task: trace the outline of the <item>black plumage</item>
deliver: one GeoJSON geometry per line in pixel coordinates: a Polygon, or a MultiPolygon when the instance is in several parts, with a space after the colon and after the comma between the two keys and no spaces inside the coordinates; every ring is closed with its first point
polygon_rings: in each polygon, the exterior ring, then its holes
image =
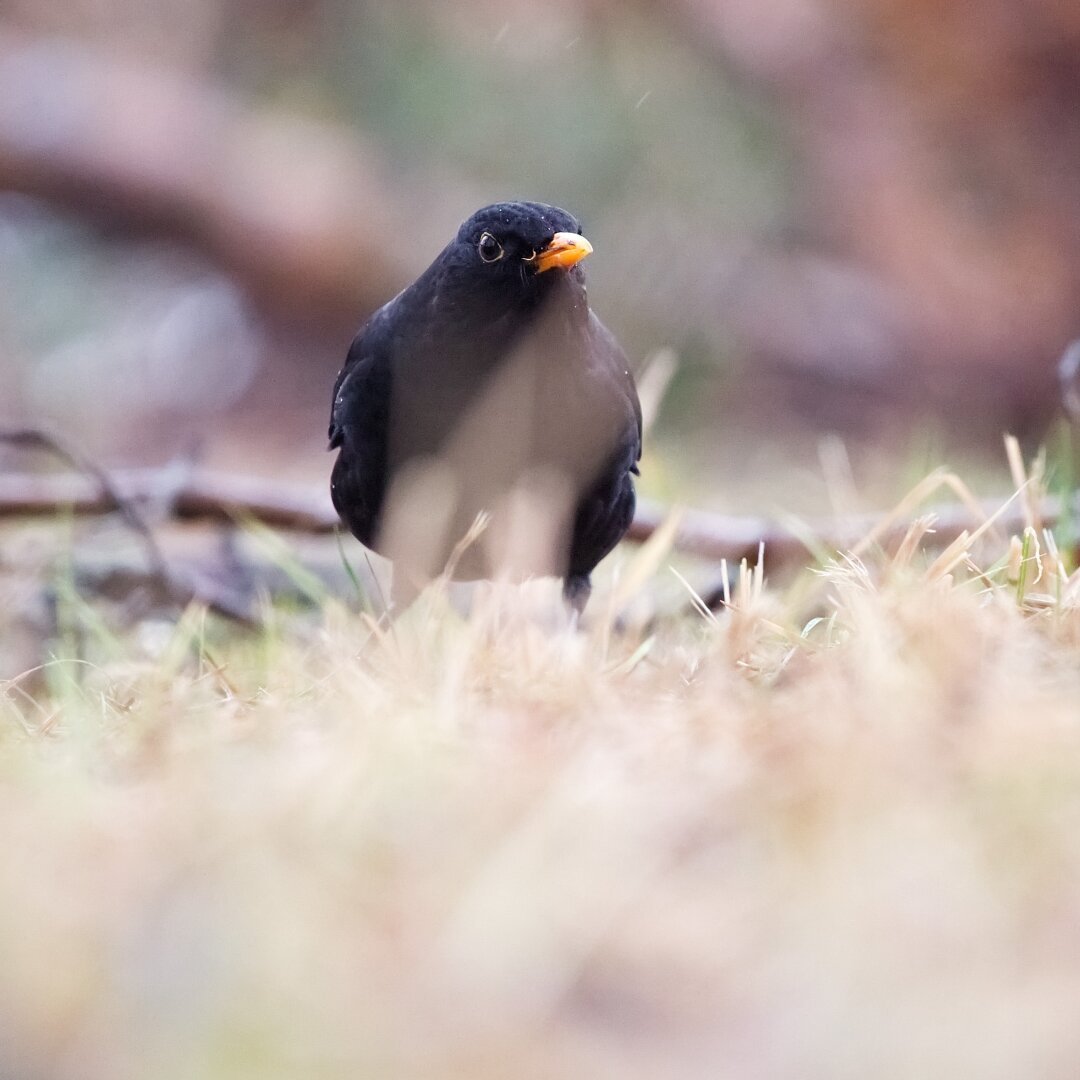
{"type": "MultiPolygon", "coordinates": [[[[417,578],[440,570],[479,512],[492,512],[495,537],[515,488],[545,493],[540,503],[551,536],[548,562],[520,567],[521,572],[554,572],[563,577],[566,598],[580,611],[589,595],[591,571],[625,534],[634,514],[633,480],[641,450],[641,411],[627,359],[611,334],[589,309],[580,260],[592,250],[575,219],[561,209],[536,203],[508,202],[485,207],[472,216],[418,280],[373,314],[354,340],[335,386],[329,434],[330,446],[339,450],[330,485],[334,506],[360,542],[395,559],[395,582],[403,571],[417,578]],[[420,502],[408,518],[409,530],[430,530],[433,535],[417,539],[434,566],[401,565],[412,558],[394,549],[389,522],[400,491],[420,502]],[[409,485],[427,466],[436,486],[409,485]]],[[[455,577],[487,577],[516,554],[495,544],[458,553],[455,577]]],[[[512,528],[503,537],[514,547],[512,528]]]]}

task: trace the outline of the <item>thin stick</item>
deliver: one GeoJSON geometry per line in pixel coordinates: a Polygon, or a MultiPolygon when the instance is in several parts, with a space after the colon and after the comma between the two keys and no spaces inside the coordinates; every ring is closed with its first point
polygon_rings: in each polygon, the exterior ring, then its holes
{"type": "MultiPolygon", "coordinates": [[[[84,477],[93,481],[97,489],[92,500],[97,512],[117,512],[126,526],[140,538],[145,552],[150,577],[160,582],[171,599],[183,607],[197,601],[218,614],[251,627],[259,626],[260,620],[241,603],[201,575],[188,574],[170,564],[160,546],[153,530],[139,509],[135,497],[118,487],[113,474],[55,434],[39,428],[0,429],[0,442],[22,449],[40,449],[60,458],[84,477]]],[[[159,492],[167,481],[171,486],[174,482],[167,473],[159,472],[157,485],[159,492]]],[[[52,505],[53,512],[65,507],[62,501],[52,505]]]]}

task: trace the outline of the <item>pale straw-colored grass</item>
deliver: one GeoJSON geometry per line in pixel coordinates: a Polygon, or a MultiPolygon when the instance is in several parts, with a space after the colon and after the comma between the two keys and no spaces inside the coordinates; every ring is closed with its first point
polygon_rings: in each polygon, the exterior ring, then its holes
{"type": "Polygon", "coordinates": [[[894,552],[866,546],[777,589],[752,570],[737,580],[729,611],[649,618],[640,614],[665,567],[670,536],[623,560],[617,578],[596,593],[585,628],[574,631],[552,604],[555,587],[483,590],[469,618],[456,614],[437,585],[392,626],[327,605],[318,622],[281,615],[259,639],[226,635],[193,609],[175,628],[145,628],[81,663],[62,657],[41,674],[3,684],[0,771],[0,1075],[57,1078],[619,1078],[1074,1078],[1080,1069],[1080,590],[1037,522],[1013,546],[990,527],[941,553],[926,550],[928,520],[919,520],[894,552]]]}

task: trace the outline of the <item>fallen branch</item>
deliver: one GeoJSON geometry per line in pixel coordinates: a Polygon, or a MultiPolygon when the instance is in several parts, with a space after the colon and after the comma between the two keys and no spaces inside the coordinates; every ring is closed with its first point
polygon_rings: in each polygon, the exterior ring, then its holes
{"type": "MultiPolygon", "coordinates": [[[[180,520],[233,522],[251,519],[274,528],[313,534],[332,534],[340,525],[327,491],[309,486],[285,485],[259,478],[195,470],[180,479],[170,470],[140,469],[111,471],[108,491],[91,477],[71,474],[0,474],[0,518],[52,515],[62,510],[79,515],[100,515],[118,510],[123,505],[159,505],[163,513],[180,520]]],[[[759,545],[764,544],[770,567],[807,561],[816,552],[850,550],[883,524],[875,540],[885,549],[902,541],[912,518],[891,519],[885,514],[866,514],[785,524],[764,517],[726,515],[698,510],[684,510],[673,548],[712,561],[755,561],[759,545]]],[[[917,517],[934,517],[932,543],[944,547],[965,531],[977,530],[1006,500],[988,500],[975,507],[950,504],[921,507],[917,517]]],[[[659,528],[672,508],[643,500],[626,539],[643,543],[659,528]]],[[[1023,506],[1018,503],[1008,506],[995,523],[1006,533],[1020,533],[1027,523],[1023,506]]],[[[1052,527],[1063,515],[1060,500],[1047,497],[1038,508],[1043,522],[1052,527]]],[[[1080,512],[1080,506],[1073,505],[1070,512],[1080,512]]]]}
{"type": "MultiPolygon", "coordinates": [[[[793,523],[790,527],[763,517],[731,516],[701,511],[685,512],[673,544],[676,550],[710,560],[736,563],[745,558],[753,566],[760,546],[764,546],[767,566],[773,567],[806,561],[821,552],[851,551],[884,521],[885,514],[863,514],[793,523]]],[[[980,503],[981,517],[965,506],[941,504],[924,507],[916,517],[934,519],[927,543],[944,547],[965,532],[974,532],[999,509],[1003,500],[980,503]]],[[[626,539],[642,543],[659,527],[669,510],[654,504],[641,506],[626,539]]],[[[888,549],[901,543],[913,519],[904,517],[880,531],[876,539],[879,546],[888,549]]],[[[1026,524],[1022,507],[1012,507],[998,516],[995,525],[1008,534],[1021,533],[1026,524]]],[[[1044,524],[1050,528],[1060,519],[1062,510],[1059,499],[1048,497],[1040,507],[1044,524]]],[[[1073,507],[1073,513],[1080,513],[1078,505],[1073,507]]]]}
{"type": "Polygon", "coordinates": [[[0,473],[0,518],[50,515],[62,510],[79,516],[110,513],[118,510],[117,496],[129,503],[159,504],[165,513],[180,520],[196,519],[227,522],[248,517],[271,527],[314,534],[332,533],[340,522],[327,494],[309,487],[283,485],[254,477],[195,471],[178,481],[170,471],[159,469],[136,469],[110,471],[111,493],[88,477],[75,474],[34,474],[0,473]]]}

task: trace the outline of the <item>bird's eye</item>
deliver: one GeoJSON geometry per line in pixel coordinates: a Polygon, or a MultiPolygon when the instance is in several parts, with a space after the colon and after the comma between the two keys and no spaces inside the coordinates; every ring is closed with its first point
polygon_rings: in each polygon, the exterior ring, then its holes
{"type": "Polygon", "coordinates": [[[478,252],[482,260],[486,263],[493,263],[503,257],[504,252],[502,246],[490,232],[484,232],[480,239],[478,246],[478,252]]]}

